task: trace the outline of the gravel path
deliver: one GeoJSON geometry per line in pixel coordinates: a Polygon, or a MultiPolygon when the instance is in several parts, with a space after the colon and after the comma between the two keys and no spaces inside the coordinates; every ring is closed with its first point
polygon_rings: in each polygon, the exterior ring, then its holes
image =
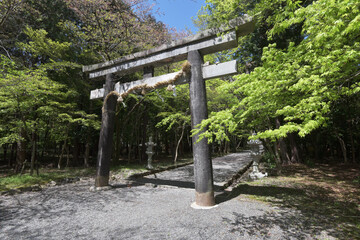
{"type": "Polygon", "coordinates": [[[260,202],[250,200],[242,195],[234,195],[229,192],[223,191],[219,188],[237,172],[250,163],[252,159],[248,152],[244,152],[213,159],[215,184],[217,189],[216,196],[218,207],[208,210],[196,210],[190,207],[196,195],[193,188],[192,165],[125,182],[114,182],[112,190],[92,192],[88,189],[93,185],[94,179],[83,179],[79,182],[50,187],[40,192],[28,192],[11,196],[0,196],[0,239],[312,239],[316,236],[321,239],[321,233],[326,239],[327,235],[320,231],[307,230],[300,213],[293,210],[276,208],[260,202]]]}

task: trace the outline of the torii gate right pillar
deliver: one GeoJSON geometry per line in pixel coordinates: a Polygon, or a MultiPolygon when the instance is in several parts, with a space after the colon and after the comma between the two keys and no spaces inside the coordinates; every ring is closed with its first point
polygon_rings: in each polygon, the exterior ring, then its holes
{"type": "MultiPolygon", "coordinates": [[[[196,198],[195,203],[199,206],[209,207],[215,205],[213,181],[213,172],[209,146],[206,138],[204,138],[199,142],[197,142],[199,138],[199,133],[192,138],[193,146],[194,170],[195,184],[196,198]]],[[[204,119],[208,118],[207,104],[206,89],[205,82],[202,75],[202,70],[203,58],[199,51],[190,51],[188,54],[188,60],[191,65],[191,77],[189,85],[190,93],[191,124],[193,129],[204,119]]]]}

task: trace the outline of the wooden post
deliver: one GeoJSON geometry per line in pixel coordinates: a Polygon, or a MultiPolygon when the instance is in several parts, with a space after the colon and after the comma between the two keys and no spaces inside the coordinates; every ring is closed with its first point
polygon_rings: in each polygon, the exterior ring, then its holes
{"type": "Polygon", "coordinates": [[[116,95],[109,96],[105,102],[105,99],[109,92],[113,91],[115,83],[113,74],[106,75],[105,89],[104,100],[104,104],[102,112],[102,121],[100,133],[98,153],[97,162],[97,166],[95,184],[96,187],[101,187],[109,185],[109,180],[110,162],[112,154],[113,142],[113,136],[115,121],[115,114],[117,99],[116,95]]]}
{"type": "MultiPolygon", "coordinates": [[[[197,143],[200,135],[196,135],[192,138],[193,146],[194,168],[196,199],[195,203],[199,206],[204,206],[206,207],[215,205],[213,181],[213,172],[209,146],[206,137],[197,143]]],[[[202,68],[203,58],[199,51],[190,51],[188,54],[188,60],[191,65],[191,77],[189,85],[190,91],[190,99],[191,121],[193,130],[203,119],[208,118],[207,106],[206,89],[205,82],[202,75],[202,68]]]]}

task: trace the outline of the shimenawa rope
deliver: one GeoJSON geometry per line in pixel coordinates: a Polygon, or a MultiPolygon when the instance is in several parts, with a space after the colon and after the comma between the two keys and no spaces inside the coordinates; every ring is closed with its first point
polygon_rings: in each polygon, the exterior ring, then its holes
{"type": "Polygon", "coordinates": [[[168,85],[167,90],[172,91],[173,89],[173,83],[174,83],[181,77],[185,76],[190,73],[191,69],[191,65],[187,60],[182,66],[181,70],[174,78],[164,81],[157,82],[155,85],[150,86],[147,84],[143,84],[135,86],[129,89],[125,92],[121,94],[120,93],[116,91],[112,91],[105,97],[102,109],[104,113],[104,107],[107,101],[110,96],[114,95],[118,97],[117,102],[123,102],[125,97],[126,97],[132,92],[137,90],[142,89],[141,94],[145,95],[148,89],[155,89],[163,86],[168,85]]]}

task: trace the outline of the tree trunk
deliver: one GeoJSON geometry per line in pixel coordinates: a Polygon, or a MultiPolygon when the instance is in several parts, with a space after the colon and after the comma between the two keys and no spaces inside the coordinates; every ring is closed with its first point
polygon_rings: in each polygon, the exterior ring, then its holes
{"type": "Polygon", "coordinates": [[[18,140],[17,144],[16,161],[15,173],[18,173],[21,169],[25,161],[26,157],[26,143],[24,139],[25,139],[25,133],[24,129],[21,129],[20,132],[20,138],[22,138],[22,140],[18,140]]]}
{"type": "MultiPolygon", "coordinates": [[[[323,160],[323,156],[322,151],[320,151],[318,147],[315,147],[315,156],[316,160],[322,162],[323,160]]],[[[315,146],[320,146],[321,140],[320,141],[321,137],[320,133],[317,133],[316,135],[315,142],[315,146]]]]}
{"type": "MultiPolygon", "coordinates": [[[[44,159],[45,149],[46,151],[48,144],[46,143],[48,143],[47,139],[48,139],[49,132],[50,130],[49,123],[47,123],[45,131],[45,133],[43,141],[44,142],[41,152],[40,161],[43,161],[44,159]]],[[[49,150],[48,153],[49,155],[49,150]]]]}
{"type": "Polygon", "coordinates": [[[225,156],[228,152],[229,154],[229,141],[225,140],[224,149],[224,154],[225,156]]]}
{"type": "Polygon", "coordinates": [[[280,175],[282,171],[282,163],[279,152],[278,143],[276,142],[274,142],[274,151],[275,155],[274,153],[276,168],[277,174],[280,175]]]}
{"type": "Polygon", "coordinates": [[[1,145],[3,146],[3,158],[5,163],[7,160],[8,160],[8,167],[11,167],[11,161],[9,157],[9,159],[7,158],[7,154],[8,144],[1,145]]]}
{"type": "Polygon", "coordinates": [[[141,158],[140,156],[141,161],[146,161],[147,159],[146,151],[146,147],[145,143],[147,142],[147,126],[149,117],[147,111],[146,112],[147,108],[146,102],[144,102],[144,110],[143,114],[142,129],[142,137],[141,158]]]}
{"type": "Polygon", "coordinates": [[[62,147],[61,153],[58,161],[58,166],[57,164],[58,169],[61,169],[61,166],[62,160],[65,150],[67,142],[67,137],[64,141],[64,143],[62,147]]]}
{"type": "Polygon", "coordinates": [[[36,159],[37,144],[36,139],[36,132],[34,131],[33,130],[31,142],[32,148],[31,158],[30,169],[30,173],[31,177],[33,175],[36,159]]]}
{"type": "Polygon", "coordinates": [[[132,146],[129,142],[128,145],[128,163],[132,162],[131,161],[131,156],[132,146]]]}
{"type": "Polygon", "coordinates": [[[79,147],[80,149],[80,144],[78,140],[79,139],[75,139],[73,146],[72,152],[73,154],[72,153],[73,158],[72,159],[72,163],[74,166],[78,166],[79,164],[79,156],[80,152],[79,147]]]}
{"type": "Polygon", "coordinates": [[[291,163],[300,163],[300,159],[298,147],[295,139],[294,133],[290,133],[289,136],[290,145],[291,151],[291,163]]]}
{"type": "Polygon", "coordinates": [[[90,149],[90,134],[88,133],[86,141],[85,149],[84,158],[84,167],[88,168],[89,167],[89,163],[90,149]]]}
{"type": "Polygon", "coordinates": [[[10,158],[9,160],[10,162],[11,167],[15,161],[16,152],[17,144],[18,143],[13,143],[12,145],[11,143],[10,154],[10,158]]]}
{"type": "MultiPolygon", "coordinates": [[[[287,146],[285,141],[284,138],[280,137],[278,141],[279,145],[280,152],[280,156],[282,164],[289,164],[290,162],[290,158],[287,150],[287,146]]],[[[276,123],[276,127],[279,128],[280,128],[281,124],[279,119],[277,118],[275,119],[276,123]]]]}
{"type": "Polygon", "coordinates": [[[25,170],[25,168],[27,164],[27,159],[25,159],[21,167],[20,174],[20,175],[24,175],[23,174],[25,170]]]}
{"type": "Polygon", "coordinates": [[[69,153],[70,151],[69,150],[70,146],[68,144],[66,147],[66,155],[67,159],[65,168],[68,168],[70,165],[70,158],[69,153]]]}
{"type": "Polygon", "coordinates": [[[171,154],[170,147],[169,139],[167,135],[165,137],[165,155],[167,156],[171,154]]]}
{"type": "Polygon", "coordinates": [[[350,127],[350,125],[348,129],[350,141],[351,146],[352,162],[355,163],[356,161],[356,150],[354,141],[352,132],[350,127]]]}
{"type": "Polygon", "coordinates": [[[344,163],[348,163],[347,156],[347,152],[346,145],[344,141],[340,136],[341,135],[337,134],[337,137],[339,141],[343,155],[344,163]]]}
{"type": "Polygon", "coordinates": [[[185,122],[182,127],[182,130],[181,135],[178,141],[176,148],[174,162],[175,163],[177,162],[178,154],[179,146],[183,138],[185,127],[185,122]]]}

